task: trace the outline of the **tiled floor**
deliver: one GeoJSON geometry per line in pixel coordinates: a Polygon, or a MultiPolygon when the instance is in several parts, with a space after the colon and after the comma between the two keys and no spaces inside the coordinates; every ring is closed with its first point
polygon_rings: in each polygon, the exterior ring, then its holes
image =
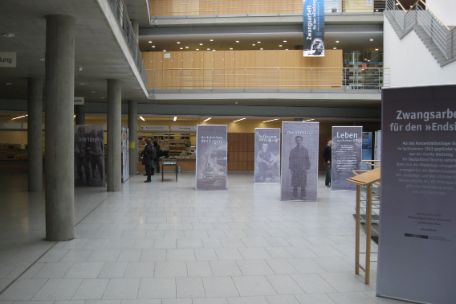
{"type": "Polygon", "coordinates": [[[44,234],[43,196],[22,192],[21,179],[17,177],[19,185],[7,191],[1,186],[0,217],[2,228],[0,235],[0,280],[5,286],[42,254],[47,252],[0,296],[0,304],[157,304],[219,304],[255,303],[264,304],[351,304],[391,303],[396,302],[375,297],[375,272],[372,286],[363,285],[362,278],[353,275],[354,221],[352,215],[354,207],[354,194],[350,192],[332,192],[324,187],[319,188],[319,202],[281,202],[279,185],[254,185],[250,175],[230,175],[229,191],[195,191],[193,175],[181,175],[178,183],[172,181],[160,182],[157,177],[152,184],[143,184],[141,176],[133,177],[120,193],[107,193],[99,189],[76,190],[77,240],[55,244],[42,241],[44,234]]]}

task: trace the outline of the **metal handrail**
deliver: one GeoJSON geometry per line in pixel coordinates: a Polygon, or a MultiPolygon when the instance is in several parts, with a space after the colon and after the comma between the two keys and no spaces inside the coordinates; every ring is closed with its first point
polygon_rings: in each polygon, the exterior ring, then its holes
{"type": "Polygon", "coordinates": [[[385,86],[385,72],[383,68],[370,68],[352,67],[342,68],[336,67],[332,68],[306,67],[244,67],[240,68],[230,67],[224,69],[202,68],[159,68],[146,70],[149,76],[148,90],[152,90],[211,89],[260,89],[275,90],[279,89],[349,91],[353,92],[370,90],[379,91],[385,86]]]}
{"type": "Polygon", "coordinates": [[[385,14],[389,19],[394,21],[401,31],[398,35],[403,36],[413,29],[418,28],[425,32],[444,58],[447,63],[456,60],[456,28],[451,28],[446,25],[428,9],[426,9],[426,3],[421,0],[419,0],[407,10],[396,0],[387,0],[385,14]]]}
{"type": "MultiPolygon", "coordinates": [[[[302,0],[284,0],[280,1],[274,0],[265,0],[260,4],[246,2],[241,5],[237,2],[230,3],[230,0],[223,0],[213,1],[210,7],[205,7],[199,6],[197,1],[191,0],[179,2],[179,7],[166,10],[153,9],[155,0],[151,0],[151,11],[153,18],[160,17],[179,16],[183,17],[196,16],[238,16],[261,15],[302,14],[302,0]]],[[[373,0],[371,4],[364,0],[349,0],[335,1],[327,0],[325,5],[327,14],[354,13],[372,13],[384,11],[382,9],[376,9],[373,0]]],[[[156,4],[159,7],[160,2],[156,4]]],[[[378,2],[383,2],[379,0],[378,2]]]]}
{"type": "Polygon", "coordinates": [[[128,14],[127,8],[123,0],[108,0],[108,2],[121,30],[124,38],[129,48],[130,52],[132,56],[135,61],[136,66],[139,72],[145,85],[147,82],[147,73],[146,73],[138,41],[139,37],[134,33],[133,27],[128,14]]]}

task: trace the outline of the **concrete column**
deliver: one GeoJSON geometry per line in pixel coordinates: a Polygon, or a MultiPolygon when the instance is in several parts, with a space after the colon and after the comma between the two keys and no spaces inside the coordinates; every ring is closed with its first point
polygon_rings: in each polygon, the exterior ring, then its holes
{"type": "Polygon", "coordinates": [[[75,108],[75,114],[76,116],[75,121],[76,125],[84,125],[85,123],[85,113],[84,106],[82,105],[76,105],[75,108]]]}
{"type": "Polygon", "coordinates": [[[75,63],[75,21],[71,16],[57,15],[46,16],[46,89],[45,142],[46,194],[46,239],[50,241],[62,241],[74,239],[74,111],[74,85],[75,63]]]}
{"type": "Polygon", "coordinates": [[[139,23],[135,20],[131,20],[132,25],[133,29],[133,31],[135,34],[137,42],[139,43],[139,23]]]}
{"type": "Polygon", "coordinates": [[[108,167],[107,176],[107,190],[111,192],[121,191],[121,104],[121,87],[120,80],[108,80],[108,115],[107,119],[108,125],[108,160],[107,169],[108,167]]]}
{"type": "Polygon", "coordinates": [[[28,152],[28,190],[31,192],[43,191],[43,164],[42,141],[43,99],[43,80],[36,78],[28,80],[28,146],[27,144],[28,152]]]}
{"type": "Polygon", "coordinates": [[[137,149],[137,131],[138,125],[137,121],[138,117],[137,102],[135,101],[129,101],[128,108],[128,115],[129,137],[129,165],[130,175],[136,175],[137,173],[138,150],[137,149]]]}

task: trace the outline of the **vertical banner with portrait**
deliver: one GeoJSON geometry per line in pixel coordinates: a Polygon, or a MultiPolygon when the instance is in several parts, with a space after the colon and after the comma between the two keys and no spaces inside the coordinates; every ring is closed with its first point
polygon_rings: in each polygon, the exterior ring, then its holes
{"type": "Polygon", "coordinates": [[[255,128],[255,156],[254,179],[255,183],[280,183],[280,140],[281,132],[279,128],[255,128]]]}
{"type": "Polygon", "coordinates": [[[122,128],[121,133],[122,140],[121,143],[122,147],[121,151],[122,165],[122,173],[121,175],[122,183],[125,183],[129,178],[129,150],[128,146],[129,140],[129,129],[127,128],[122,128]]]}
{"type": "Polygon", "coordinates": [[[317,197],[318,168],[319,134],[319,122],[282,122],[282,129],[281,170],[281,200],[293,200],[316,201],[317,197]]]}
{"type": "Polygon", "coordinates": [[[377,295],[417,303],[451,304],[456,302],[455,280],[456,276],[456,140],[456,105],[454,101],[456,94],[456,85],[404,88],[382,90],[382,144],[381,199],[380,216],[381,220],[377,280],[377,295]]]}
{"type": "Polygon", "coordinates": [[[196,189],[203,190],[223,190],[227,189],[227,125],[198,125],[196,135],[197,139],[196,154],[196,189]]]}
{"type": "MultiPolygon", "coordinates": [[[[373,150],[373,133],[371,132],[363,132],[362,135],[362,160],[372,160],[373,154],[372,156],[373,150]]],[[[360,169],[364,170],[368,170],[372,169],[372,167],[370,163],[361,163],[360,169]]]]}
{"type": "Polygon", "coordinates": [[[303,0],[303,22],[304,44],[304,57],[325,57],[324,31],[325,33],[325,7],[324,0],[303,0]]]}
{"type": "Polygon", "coordinates": [[[91,125],[77,125],[75,128],[75,186],[104,186],[105,182],[104,153],[104,133],[103,126],[91,125]]]}
{"type": "Polygon", "coordinates": [[[362,157],[362,126],[332,126],[332,155],[331,178],[331,190],[354,190],[355,186],[354,184],[347,182],[347,178],[354,176],[353,170],[359,170],[362,157]]]}

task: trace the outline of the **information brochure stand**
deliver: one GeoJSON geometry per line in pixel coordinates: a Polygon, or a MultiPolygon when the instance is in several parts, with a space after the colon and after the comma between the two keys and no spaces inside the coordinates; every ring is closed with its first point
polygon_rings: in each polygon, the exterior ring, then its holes
{"type": "Polygon", "coordinates": [[[371,252],[372,222],[372,185],[375,183],[380,181],[380,168],[375,168],[375,169],[359,174],[346,180],[356,185],[356,212],[355,219],[356,223],[355,246],[355,274],[359,275],[360,268],[365,272],[365,284],[370,284],[370,274],[371,252]],[[360,212],[361,208],[361,192],[364,185],[367,191],[366,206],[366,237],[365,262],[364,269],[360,264],[360,244],[361,222],[361,216],[360,212]]]}

